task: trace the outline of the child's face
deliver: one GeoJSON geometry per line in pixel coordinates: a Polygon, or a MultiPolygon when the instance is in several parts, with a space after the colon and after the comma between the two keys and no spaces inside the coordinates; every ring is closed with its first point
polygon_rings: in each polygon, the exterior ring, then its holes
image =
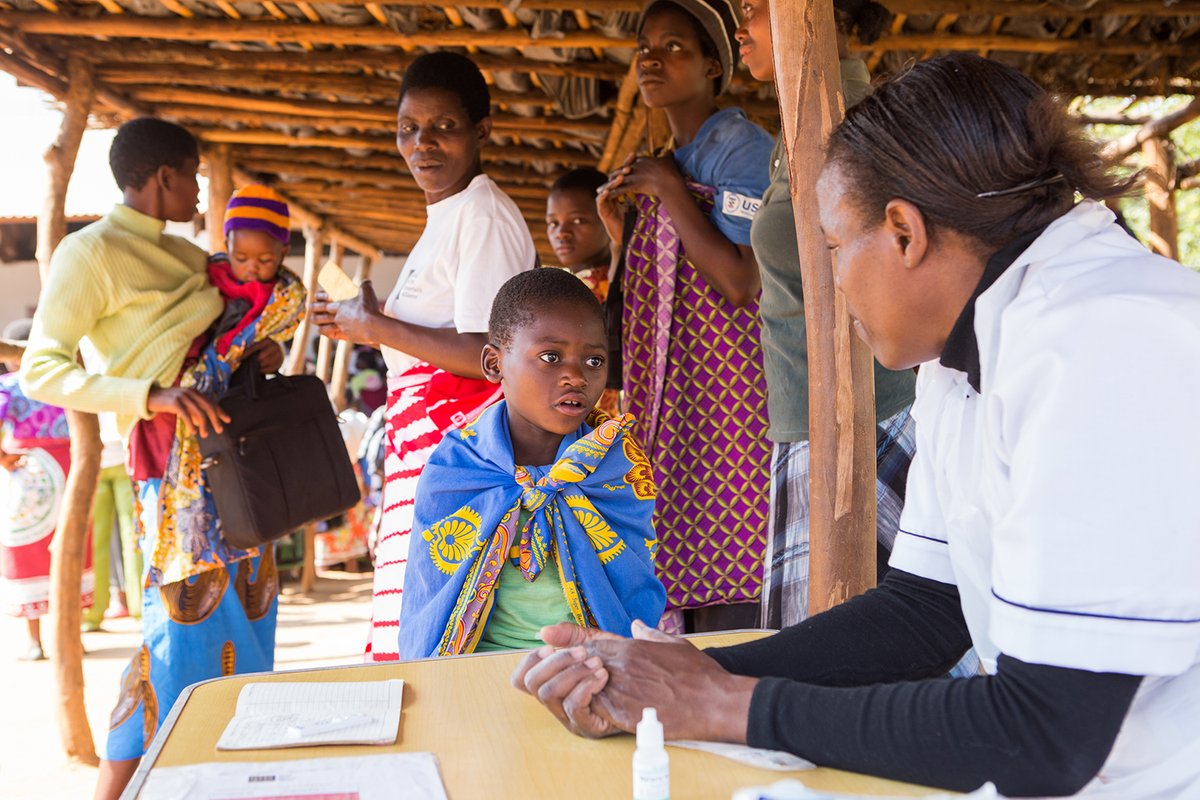
{"type": "Polygon", "coordinates": [[[538,310],[535,320],[516,329],[509,345],[499,349],[488,344],[484,356],[485,375],[502,385],[507,405],[515,459],[518,464],[543,466],[552,462],[564,436],[577,430],[600,399],[607,379],[607,339],[603,324],[597,314],[578,303],[567,302],[538,310]]]}
{"type": "Polygon", "coordinates": [[[656,9],[645,17],[638,37],[637,58],[637,79],[642,98],[649,108],[666,108],[706,97],[712,99],[713,79],[721,76],[721,66],[718,60],[704,56],[693,18],[677,6],[667,5],[656,9]]]}
{"type": "Polygon", "coordinates": [[[609,262],[610,254],[610,240],[597,212],[595,198],[582,189],[553,192],[548,196],[546,218],[547,234],[555,253],[564,267],[576,269],[609,262]]]}
{"type": "Polygon", "coordinates": [[[259,281],[263,282],[274,280],[283,261],[283,243],[262,231],[245,229],[231,231],[227,241],[227,252],[234,277],[241,282],[259,281]]]}
{"type": "Polygon", "coordinates": [[[458,95],[451,91],[434,88],[419,88],[406,92],[398,107],[397,128],[397,147],[417,184],[425,194],[427,203],[434,203],[463,191],[478,171],[480,150],[489,137],[491,128],[490,117],[474,124],[458,95]]]}

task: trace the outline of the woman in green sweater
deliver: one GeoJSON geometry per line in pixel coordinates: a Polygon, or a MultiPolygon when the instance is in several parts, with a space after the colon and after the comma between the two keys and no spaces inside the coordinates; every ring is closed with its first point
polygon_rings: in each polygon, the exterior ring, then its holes
{"type": "Polygon", "coordinates": [[[163,450],[130,445],[131,429],[142,419],[136,440],[164,442],[174,458],[179,445],[229,421],[211,396],[176,384],[188,357],[210,370],[214,389],[219,390],[217,376],[237,366],[233,361],[254,357],[271,372],[282,363],[282,352],[264,336],[282,340],[299,312],[304,292],[281,294],[280,283],[258,319],[236,338],[218,366],[201,345],[225,305],[206,274],[207,254],[186,240],[164,233],[166,221],[190,221],[196,211],[198,143],[184,128],[146,117],[124,124],[113,141],[109,159],[124,201],[101,220],[65,238],[54,253],[22,367],[21,380],[30,398],[81,411],[116,412],[142,505],[138,527],[144,554],[143,639],[125,672],[104,749],[95,797],[117,798],[181,690],[190,683],[227,674],[269,670],[273,667],[277,581],[271,551],[233,551],[223,543],[217,518],[201,496],[187,522],[162,501],[175,485],[156,457],[163,450]],[[184,578],[152,575],[156,556],[176,554],[190,565],[184,578]],[[75,361],[76,348],[84,336],[95,346],[103,371],[91,374],[75,361]]]}

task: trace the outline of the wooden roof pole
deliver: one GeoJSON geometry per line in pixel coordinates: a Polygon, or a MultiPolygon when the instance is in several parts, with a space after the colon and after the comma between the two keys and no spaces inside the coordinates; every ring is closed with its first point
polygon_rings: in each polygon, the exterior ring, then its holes
{"type": "Polygon", "coordinates": [[[771,5],[776,80],[797,232],[807,328],[810,417],[810,547],[809,613],[816,614],[872,587],[875,579],[875,429],[872,355],[853,332],[844,299],[835,289],[831,259],[819,229],[816,184],[824,160],[821,147],[843,115],[832,0],[775,1],[771,5]]]}
{"type": "MultiPolygon", "coordinates": [[[[83,650],[80,632],[82,617],[80,588],[93,500],[98,480],[101,445],[97,416],[68,409],[66,413],[70,437],[70,466],[51,549],[49,605],[54,625],[51,652],[59,694],[56,712],[62,744],[68,758],[92,765],[99,764],[84,704],[83,650]]],[[[38,224],[38,262],[43,284],[49,273],[51,254],[66,233],[65,198],[81,139],[96,92],[89,65],[77,56],[68,58],[64,116],[56,141],[44,155],[49,172],[49,190],[38,224]]]]}
{"type": "Polygon", "coordinates": [[[307,290],[306,311],[296,330],[283,372],[289,375],[301,375],[306,373],[306,353],[311,324],[308,309],[311,305],[312,299],[316,289],[316,277],[323,254],[325,239],[325,231],[319,227],[305,223],[303,230],[306,245],[303,278],[303,283],[307,290]]]}
{"type": "MultiPolygon", "coordinates": [[[[341,340],[337,344],[334,360],[332,377],[329,390],[331,399],[335,407],[339,412],[347,406],[345,395],[347,385],[351,354],[354,346],[349,341],[341,340]]],[[[373,262],[370,256],[362,255],[354,277],[355,284],[361,286],[362,282],[369,279],[373,262]]]]}
{"type": "MultiPolygon", "coordinates": [[[[331,372],[333,353],[332,340],[324,336],[319,336],[315,375],[328,385],[332,377],[331,372]]],[[[334,237],[330,245],[330,251],[328,259],[340,267],[344,260],[344,246],[334,237]]]]}
{"type": "MultiPolygon", "coordinates": [[[[307,307],[311,305],[312,298],[316,288],[316,276],[323,255],[325,232],[322,228],[307,223],[303,226],[306,245],[303,281],[307,291],[307,307]]],[[[291,348],[283,370],[285,374],[294,375],[305,374],[306,367],[307,344],[311,322],[307,310],[294,335],[291,348]]],[[[301,574],[300,591],[306,594],[311,591],[315,582],[315,524],[310,524],[303,527],[303,562],[301,574]]]]}
{"type": "Polygon", "coordinates": [[[204,147],[204,156],[208,170],[208,205],[206,215],[206,225],[209,241],[209,252],[214,253],[225,251],[224,232],[224,216],[234,188],[229,144],[220,143],[204,147]]]}
{"type": "Polygon", "coordinates": [[[1142,165],[1144,172],[1144,193],[1149,205],[1149,238],[1147,245],[1154,252],[1172,259],[1179,259],[1178,234],[1178,222],[1173,188],[1175,183],[1173,151],[1169,140],[1164,136],[1148,139],[1142,145],[1142,165]]]}

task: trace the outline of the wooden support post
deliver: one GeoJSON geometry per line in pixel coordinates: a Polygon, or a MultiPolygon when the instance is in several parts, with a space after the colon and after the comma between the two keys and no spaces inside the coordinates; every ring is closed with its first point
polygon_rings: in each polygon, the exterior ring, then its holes
{"type": "Polygon", "coordinates": [[[776,80],[797,231],[807,330],[810,419],[810,551],[809,614],[819,613],[869,589],[875,581],[875,434],[872,354],[853,332],[844,299],[834,286],[831,258],[819,228],[816,185],[823,163],[822,146],[843,115],[832,0],[797,0],[771,3],[773,42],[788,42],[788,47],[775,47],[776,80]]]}
{"type": "MultiPolygon", "coordinates": [[[[69,429],[71,462],[56,530],[51,545],[49,605],[53,621],[51,654],[59,693],[56,712],[63,746],[68,758],[94,765],[98,762],[84,701],[83,652],[80,631],[82,616],[80,589],[92,504],[98,479],[101,447],[97,417],[92,414],[69,410],[66,414],[69,429]]],[[[48,194],[38,224],[38,260],[43,284],[48,276],[52,252],[66,234],[65,198],[88,115],[96,96],[90,66],[77,56],[68,58],[68,82],[63,120],[57,139],[44,156],[49,172],[48,194]]]]}
{"type": "Polygon", "coordinates": [[[206,216],[206,226],[209,238],[209,251],[213,253],[221,252],[226,249],[223,231],[225,211],[234,189],[229,144],[220,143],[210,145],[205,148],[204,156],[208,169],[208,206],[206,216]]]}
{"type": "MultiPolygon", "coordinates": [[[[345,398],[350,362],[353,345],[349,342],[344,340],[337,343],[333,366],[333,373],[329,388],[331,400],[339,412],[345,408],[347,404],[345,398]]],[[[354,279],[356,284],[361,285],[363,281],[368,280],[373,262],[370,256],[362,254],[354,279]]]]}
{"type": "Polygon", "coordinates": [[[307,290],[306,311],[298,326],[294,336],[292,346],[285,363],[284,372],[290,375],[304,374],[307,345],[310,331],[310,316],[307,309],[311,304],[316,285],[316,275],[320,265],[324,247],[324,231],[320,228],[305,225],[303,231],[306,244],[303,282],[307,290]]]}
{"type": "Polygon", "coordinates": [[[1173,149],[1167,137],[1157,137],[1146,140],[1142,145],[1142,164],[1144,172],[1144,193],[1149,205],[1149,222],[1150,232],[1148,245],[1153,252],[1178,260],[1178,221],[1175,208],[1173,149]]]}
{"type": "MultiPolygon", "coordinates": [[[[331,379],[331,371],[333,356],[333,341],[322,335],[319,339],[316,363],[316,376],[328,385],[331,379]]],[[[344,248],[339,241],[333,239],[330,246],[329,260],[341,266],[344,254],[344,248]]]]}

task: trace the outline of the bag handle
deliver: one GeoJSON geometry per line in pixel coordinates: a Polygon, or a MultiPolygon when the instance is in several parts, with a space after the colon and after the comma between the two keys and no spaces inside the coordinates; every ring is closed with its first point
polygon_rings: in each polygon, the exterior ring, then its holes
{"type": "Polygon", "coordinates": [[[230,381],[230,388],[242,387],[248,397],[252,400],[256,400],[260,389],[266,380],[262,373],[257,357],[251,357],[236,370],[230,381]]]}

